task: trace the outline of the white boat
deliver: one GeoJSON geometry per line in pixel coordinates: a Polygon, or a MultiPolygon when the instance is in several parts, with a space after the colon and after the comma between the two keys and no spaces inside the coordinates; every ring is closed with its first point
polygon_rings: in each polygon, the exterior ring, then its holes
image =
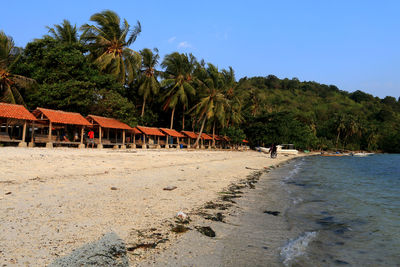
{"type": "Polygon", "coordinates": [[[277,151],[278,153],[289,154],[298,154],[299,152],[298,150],[294,149],[294,145],[292,144],[280,144],[282,145],[277,145],[277,151]]]}
{"type": "Polygon", "coordinates": [[[374,154],[375,153],[370,153],[360,152],[358,153],[353,153],[352,156],[360,157],[364,157],[369,156],[374,154]]]}

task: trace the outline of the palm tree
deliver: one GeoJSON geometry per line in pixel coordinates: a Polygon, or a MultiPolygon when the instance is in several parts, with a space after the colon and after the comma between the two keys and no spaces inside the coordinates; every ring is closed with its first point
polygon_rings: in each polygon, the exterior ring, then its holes
{"type": "Polygon", "coordinates": [[[337,134],[336,143],[336,148],[337,150],[339,140],[340,138],[340,134],[343,133],[346,129],[346,120],[344,115],[340,114],[336,119],[335,121],[337,134]]]}
{"type": "Polygon", "coordinates": [[[6,102],[16,104],[24,104],[23,98],[17,88],[17,87],[27,87],[36,82],[32,79],[11,73],[10,70],[20,57],[21,51],[19,48],[15,47],[15,45],[12,38],[8,36],[2,31],[0,31],[0,102],[6,102]]]}
{"type": "Polygon", "coordinates": [[[155,67],[158,63],[159,57],[158,51],[155,47],[154,52],[147,48],[140,51],[142,59],[142,66],[140,71],[139,84],[139,88],[138,92],[143,98],[143,102],[141,116],[142,118],[144,115],[146,101],[150,96],[158,94],[160,86],[156,77],[157,71],[156,73],[155,67]]]}
{"type": "Polygon", "coordinates": [[[193,76],[196,64],[196,58],[191,54],[180,54],[175,52],[171,54],[166,55],[161,65],[165,69],[164,76],[165,79],[162,82],[162,86],[165,88],[166,92],[164,96],[164,102],[163,109],[166,110],[170,107],[172,110],[171,115],[171,119],[170,128],[173,128],[174,115],[177,104],[180,103],[183,109],[183,123],[182,127],[184,130],[184,115],[185,111],[188,106],[188,101],[189,97],[195,95],[195,90],[192,84],[197,79],[193,76]]]}
{"type": "Polygon", "coordinates": [[[67,20],[63,20],[63,23],[60,25],[54,24],[54,28],[47,26],[48,32],[49,30],[50,35],[46,35],[45,37],[49,37],[63,43],[67,43],[70,44],[79,42],[78,30],[77,29],[76,25],[71,25],[71,23],[67,20]]]}
{"type": "Polygon", "coordinates": [[[192,109],[196,113],[198,122],[202,122],[199,134],[193,147],[197,147],[206,122],[208,119],[213,125],[213,145],[215,145],[215,131],[216,123],[221,123],[219,124],[224,125],[227,105],[227,100],[222,92],[224,85],[224,80],[222,75],[214,65],[208,64],[207,69],[203,69],[202,73],[200,73],[199,78],[201,82],[201,86],[205,93],[205,94],[200,100],[192,109]]]}
{"type": "Polygon", "coordinates": [[[95,22],[97,25],[84,24],[81,28],[83,30],[82,39],[88,46],[93,60],[99,67],[101,71],[114,75],[120,83],[124,84],[126,82],[130,83],[133,82],[135,73],[140,66],[140,54],[129,48],[130,45],[134,42],[141,31],[141,26],[139,20],[133,30],[124,18],[122,25],[120,18],[115,12],[108,10],[98,13],[91,16],[90,21],[95,22]]]}
{"type": "Polygon", "coordinates": [[[243,121],[243,117],[241,113],[242,107],[242,101],[236,91],[237,85],[235,78],[234,70],[230,66],[228,71],[223,68],[222,73],[224,80],[224,94],[228,102],[226,109],[226,120],[227,118],[226,126],[229,126],[231,124],[237,124],[243,121]]]}

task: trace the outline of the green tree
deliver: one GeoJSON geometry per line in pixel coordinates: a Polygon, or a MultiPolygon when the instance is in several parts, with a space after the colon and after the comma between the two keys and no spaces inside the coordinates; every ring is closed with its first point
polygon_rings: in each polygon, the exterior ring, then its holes
{"type": "Polygon", "coordinates": [[[47,26],[48,31],[50,35],[46,35],[45,37],[49,37],[54,39],[60,42],[67,43],[72,44],[70,43],[75,43],[79,42],[79,38],[78,31],[76,25],[72,25],[69,21],[65,19],[61,25],[59,25],[55,24],[54,27],[51,27],[47,26]]]}
{"type": "Polygon", "coordinates": [[[86,49],[82,44],[78,43],[69,44],[60,42],[51,38],[46,37],[43,39],[39,39],[27,44],[24,53],[18,65],[14,66],[14,71],[20,74],[35,78],[37,82],[37,87],[24,91],[24,96],[30,108],[43,107],[81,113],[85,115],[91,113],[102,115],[113,114],[116,118],[128,121],[135,122],[137,117],[134,105],[127,100],[124,96],[124,87],[111,75],[101,73],[95,64],[91,63],[85,55],[86,49]]]}
{"type": "Polygon", "coordinates": [[[2,31],[0,31],[0,101],[3,102],[22,104],[25,104],[23,98],[20,93],[18,89],[19,87],[26,88],[32,86],[35,82],[34,80],[21,75],[17,75],[10,70],[17,64],[21,54],[21,49],[17,48],[14,43],[12,38],[8,36],[2,31]]]}
{"type": "Polygon", "coordinates": [[[213,135],[213,143],[215,146],[215,128],[217,123],[224,125],[226,120],[225,113],[227,105],[227,100],[222,92],[224,86],[224,81],[223,76],[218,70],[215,66],[209,63],[206,69],[204,69],[199,73],[199,77],[201,88],[203,95],[200,100],[192,109],[197,117],[197,121],[201,122],[201,126],[199,134],[193,147],[197,147],[206,122],[208,120],[212,123],[213,135]]]}
{"type": "MultiPolygon", "coordinates": [[[[193,74],[195,69],[196,61],[195,57],[191,54],[180,54],[174,51],[174,53],[166,55],[161,65],[165,70],[164,75],[164,79],[161,84],[165,92],[163,98],[164,102],[163,106],[163,110],[172,109],[171,114],[170,128],[173,128],[174,115],[176,107],[178,103],[182,105],[183,113],[185,112],[188,106],[189,97],[195,95],[196,92],[193,85],[195,78],[193,74]]],[[[184,129],[184,113],[183,116],[182,128],[184,129]]]]}
{"type": "Polygon", "coordinates": [[[91,54],[89,55],[99,67],[101,71],[114,75],[121,84],[133,82],[135,73],[140,66],[140,57],[139,53],[132,50],[128,47],[134,42],[141,31],[141,26],[139,20],[136,25],[132,30],[128,22],[124,19],[121,26],[121,19],[115,12],[108,10],[99,13],[97,13],[91,16],[90,21],[95,22],[95,25],[84,24],[81,28],[83,31],[81,38],[87,45],[91,54]]]}
{"type": "Polygon", "coordinates": [[[154,67],[158,64],[159,57],[157,49],[154,49],[154,52],[147,48],[140,51],[142,59],[142,66],[140,72],[138,93],[142,96],[143,100],[141,115],[143,119],[145,108],[146,102],[150,97],[158,94],[160,86],[157,77],[157,72],[154,67]]]}

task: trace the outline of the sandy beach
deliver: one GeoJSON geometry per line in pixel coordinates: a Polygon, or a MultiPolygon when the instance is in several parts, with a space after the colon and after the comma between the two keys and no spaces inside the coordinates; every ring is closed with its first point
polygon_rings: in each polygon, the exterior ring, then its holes
{"type": "Polygon", "coordinates": [[[182,211],[189,214],[209,201],[217,198],[219,192],[231,184],[239,181],[257,170],[261,170],[267,166],[275,165],[294,157],[281,155],[276,159],[269,159],[266,154],[250,151],[203,151],[163,150],[152,151],[130,150],[122,151],[112,150],[44,149],[0,148],[2,159],[0,167],[0,266],[43,266],[51,263],[58,258],[67,255],[80,246],[97,240],[105,234],[112,232],[118,235],[128,247],[137,244],[139,233],[152,229],[165,238],[165,242],[159,244],[156,249],[149,250],[145,249],[128,252],[130,265],[135,265],[150,255],[164,250],[183,234],[173,234],[170,230],[177,212],[182,211]],[[169,186],[177,186],[173,191],[162,190],[169,186]]]}

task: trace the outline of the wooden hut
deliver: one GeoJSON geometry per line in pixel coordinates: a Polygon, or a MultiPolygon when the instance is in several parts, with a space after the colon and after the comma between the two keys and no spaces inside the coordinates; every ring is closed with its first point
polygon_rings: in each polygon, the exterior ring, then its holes
{"type": "Polygon", "coordinates": [[[84,128],[92,126],[81,114],[77,113],[54,110],[42,108],[38,108],[31,113],[37,118],[37,126],[39,133],[33,132],[31,137],[32,143],[46,143],[46,147],[51,148],[53,147],[53,144],[68,145],[78,145],[79,148],[84,148],[85,146],[83,142],[84,134],[84,128]],[[69,126],[73,127],[75,131],[75,135],[71,139],[72,141],[66,137],[67,127],[69,126]],[[64,138],[59,134],[63,133],[64,138]],[[78,136],[80,131],[80,137],[78,136]],[[55,131],[55,134],[52,133],[55,131]]]}
{"type": "Polygon", "coordinates": [[[4,103],[0,103],[0,142],[10,143],[14,142],[19,144],[17,145],[21,147],[26,147],[27,143],[25,142],[27,126],[28,122],[33,123],[36,119],[24,106],[20,105],[10,104],[4,103]],[[18,133],[17,136],[13,130],[11,135],[8,128],[14,129],[14,127],[18,127],[18,133]]]}
{"type": "Polygon", "coordinates": [[[164,141],[160,142],[160,136],[165,136],[164,132],[163,134],[158,128],[151,127],[137,126],[136,127],[142,134],[142,139],[143,137],[142,144],[142,149],[146,149],[147,147],[152,148],[161,148],[161,145],[165,145],[164,141]]]}
{"type": "Polygon", "coordinates": [[[196,133],[188,131],[181,131],[181,133],[186,137],[183,140],[183,141],[187,148],[191,148],[192,144],[194,144],[195,140],[196,140],[198,135],[196,133]]]}
{"type": "Polygon", "coordinates": [[[182,134],[173,129],[161,128],[160,127],[161,132],[163,132],[166,136],[165,140],[166,140],[165,148],[169,148],[171,146],[176,146],[176,148],[180,148],[180,138],[184,138],[185,136],[182,134]],[[176,138],[176,144],[174,141],[176,138]]]}
{"type": "Polygon", "coordinates": [[[202,133],[201,136],[201,144],[202,148],[206,148],[211,149],[211,147],[212,137],[205,133],[202,133]]]}
{"type": "MultiPolygon", "coordinates": [[[[93,128],[95,132],[95,143],[99,149],[103,148],[105,146],[113,146],[113,148],[117,148],[126,149],[126,134],[134,134],[134,129],[128,125],[115,119],[94,115],[87,115],[87,120],[93,124],[93,128]]],[[[131,140],[129,143],[133,143],[131,140]]]]}

